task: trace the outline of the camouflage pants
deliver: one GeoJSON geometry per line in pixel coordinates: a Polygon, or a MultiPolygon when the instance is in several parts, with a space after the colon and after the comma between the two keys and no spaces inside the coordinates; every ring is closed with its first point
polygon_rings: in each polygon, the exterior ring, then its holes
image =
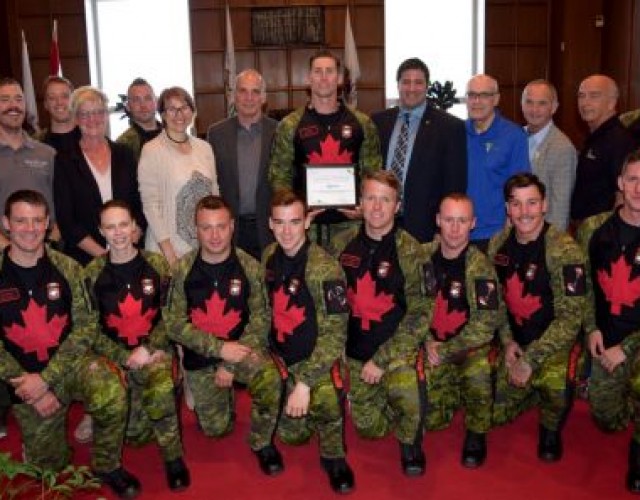
{"type": "Polygon", "coordinates": [[[511,385],[508,380],[508,374],[503,357],[498,368],[492,419],[493,425],[501,425],[513,420],[522,412],[537,405],[540,409],[540,423],[549,430],[560,430],[573,401],[573,387],[568,383],[569,353],[565,351],[560,351],[552,355],[540,366],[533,373],[528,384],[522,388],[511,385]]]}
{"type": "MultiPolygon", "coordinates": [[[[250,444],[254,451],[271,444],[276,430],[279,437],[286,444],[297,445],[307,443],[315,432],[318,436],[321,457],[329,458],[339,458],[345,456],[344,441],[344,424],[342,407],[330,373],[325,374],[311,390],[308,415],[301,418],[289,418],[284,412],[280,415],[280,408],[286,406],[286,400],[281,402],[282,386],[283,382],[278,368],[272,360],[267,359],[257,371],[248,384],[248,388],[252,398],[250,444]]],[[[295,383],[290,376],[286,382],[286,398],[291,392],[295,383]]]]}
{"type": "Polygon", "coordinates": [[[39,466],[59,471],[68,464],[71,454],[66,438],[66,417],[69,403],[74,400],[81,401],[84,405],[85,411],[91,415],[93,420],[93,451],[91,463],[93,469],[98,472],[108,472],[120,466],[127,410],[126,395],[118,370],[103,358],[88,356],[79,359],[70,366],[61,383],[53,389],[63,406],[50,418],[41,418],[32,406],[25,404],[14,405],[13,410],[21,430],[25,448],[26,460],[39,466]]]}
{"type": "Polygon", "coordinates": [[[445,428],[449,425],[457,409],[462,406],[465,412],[465,429],[478,433],[485,433],[489,430],[491,423],[492,399],[491,369],[488,358],[489,346],[477,350],[466,357],[458,363],[448,363],[432,368],[425,359],[425,371],[427,379],[427,409],[425,426],[426,430],[436,430],[445,428]]]}
{"type": "Polygon", "coordinates": [[[214,380],[217,366],[210,366],[197,370],[185,370],[186,377],[194,398],[194,409],[198,418],[198,422],[204,434],[209,437],[222,437],[232,431],[235,419],[234,388],[221,388],[216,386],[214,380]]]}
{"type": "Polygon", "coordinates": [[[593,361],[588,395],[592,414],[599,427],[606,431],[615,431],[625,429],[632,417],[635,425],[634,432],[634,440],[640,443],[640,357],[637,353],[632,359],[628,359],[610,374],[595,360],[593,361]]]}
{"type": "Polygon", "coordinates": [[[367,384],[359,377],[363,366],[362,362],[349,358],[348,363],[350,378],[350,391],[349,396],[352,420],[360,436],[373,439],[383,437],[393,429],[398,440],[405,444],[412,444],[421,437],[421,424],[420,397],[415,360],[409,359],[397,363],[385,372],[379,384],[367,384]]]}
{"type": "Polygon", "coordinates": [[[140,370],[127,372],[130,403],[126,434],[127,442],[136,445],[145,444],[154,438],[159,446],[164,460],[169,461],[182,456],[182,446],[176,408],[176,404],[172,371],[172,358],[168,356],[163,360],[146,366],[140,370]]]}

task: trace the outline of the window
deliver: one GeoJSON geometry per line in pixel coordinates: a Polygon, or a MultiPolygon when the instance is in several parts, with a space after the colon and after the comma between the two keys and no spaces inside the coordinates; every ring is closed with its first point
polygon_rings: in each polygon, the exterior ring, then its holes
{"type": "MultiPolygon", "coordinates": [[[[444,2],[429,0],[422,1],[408,0],[394,0],[385,2],[385,33],[386,101],[388,105],[396,104],[398,96],[396,77],[396,69],[403,60],[413,57],[420,57],[429,67],[431,81],[453,81],[458,96],[464,96],[467,82],[472,75],[482,72],[484,67],[484,0],[448,0],[444,2]]],[[[452,113],[462,118],[466,118],[466,108],[464,104],[459,104],[450,109],[452,113]]]]}
{"type": "Polygon", "coordinates": [[[118,94],[125,94],[128,86],[134,78],[141,77],[147,80],[158,94],[165,88],[176,85],[184,88],[193,95],[188,0],[85,0],[85,6],[91,75],[91,84],[103,90],[109,98],[110,110],[110,136],[115,138],[128,127],[127,119],[121,119],[122,113],[113,111],[120,99],[118,94]]]}

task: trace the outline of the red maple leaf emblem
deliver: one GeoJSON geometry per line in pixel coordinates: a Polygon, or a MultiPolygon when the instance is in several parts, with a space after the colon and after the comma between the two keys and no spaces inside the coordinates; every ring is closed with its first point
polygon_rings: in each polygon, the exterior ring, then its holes
{"type": "Polygon", "coordinates": [[[58,345],[60,336],[67,324],[68,315],[59,316],[54,314],[48,322],[46,305],[40,306],[32,299],[30,299],[28,306],[25,310],[21,312],[24,326],[15,323],[6,329],[6,334],[7,338],[20,347],[26,353],[35,352],[37,357],[38,361],[42,362],[49,359],[48,349],[58,345]]]}
{"type": "Polygon", "coordinates": [[[517,272],[514,272],[512,276],[505,281],[505,302],[509,311],[514,317],[517,324],[522,325],[524,320],[528,319],[536,312],[540,309],[542,305],[540,297],[529,294],[525,294],[523,283],[519,278],[517,272]]]}
{"type": "Polygon", "coordinates": [[[606,298],[610,303],[610,308],[611,314],[620,315],[622,306],[633,307],[635,303],[640,297],[640,276],[631,280],[631,266],[626,263],[623,255],[621,255],[616,262],[611,265],[611,272],[610,276],[605,270],[598,270],[597,274],[597,278],[606,298]]]}
{"type": "Polygon", "coordinates": [[[463,311],[448,311],[448,300],[443,297],[443,296],[440,290],[437,295],[434,307],[434,313],[431,325],[431,327],[435,332],[437,338],[443,341],[455,334],[459,327],[463,325],[467,320],[467,314],[463,311]]]}
{"type": "Polygon", "coordinates": [[[313,152],[308,155],[308,164],[348,164],[352,163],[352,153],[346,150],[342,152],[339,151],[340,147],[340,142],[336,140],[330,135],[328,135],[325,140],[320,143],[321,153],[313,152]]]}
{"type": "Polygon", "coordinates": [[[284,292],[284,287],[281,287],[273,293],[273,323],[277,333],[277,342],[285,342],[285,334],[292,335],[294,331],[305,319],[305,308],[293,305],[288,309],[289,298],[284,292]]]}
{"type": "Polygon", "coordinates": [[[347,289],[347,299],[351,309],[353,316],[361,319],[361,326],[363,330],[370,330],[370,321],[381,321],[383,315],[394,307],[394,303],[393,296],[384,292],[376,295],[375,290],[375,283],[368,271],[362,278],[358,278],[354,288],[347,289]]]}
{"type": "Polygon", "coordinates": [[[229,339],[229,333],[241,322],[241,313],[231,307],[227,313],[224,312],[227,300],[221,298],[217,291],[214,291],[210,298],[204,302],[204,309],[196,308],[191,311],[191,322],[199,329],[207,333],[223,339],[229,339]]]}
{"type": "Polygon", "coordinates": [[[150,308],[143,314],[142,311],[142,299],[135,300],[129,292],[126,297],[118,303],[118,308],[121,315],[112,314],[108,315],[106,324],[117,331],[119,337],[126,340],[128,346],[134,346],[138,344],[140,338],[147,336],[152,328],[152,322],[158,309],[150,308]]]}

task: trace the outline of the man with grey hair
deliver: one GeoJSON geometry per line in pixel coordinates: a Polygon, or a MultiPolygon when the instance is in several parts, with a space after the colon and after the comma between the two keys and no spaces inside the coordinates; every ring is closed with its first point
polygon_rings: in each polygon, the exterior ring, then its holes
{"type": "Polygon", "coordinates": [[[475,229],[471,233],[471,241],[482,250],[486,250],[490,238],[504,227],[506,220],[502,190],[505,182],[512,174],[530,171],[530,167],[526,135],[521,127],[503,117],[497,109],[500,97],[497,81],[489,75],[479,74],[471,78],[467,85],[466,100],[468,115],[466,122],[467,138],[468,182],[467,193],[472,200],[475,208],[477,220],[475,229]]]}
{"type": "Polygon", "coordinates": [[[213,149],[216,160],[218,180],[221,195],[231,208],[235,219],[235,244],[259,260],[265,246],[273,240],[268,226],[269,208],[271,193],[267,175],[270,150],[277,122],[263,114],[263,107],[266,102],[266,84],[261,74],[254,69],[247,69],[237,75],[235,89],[235,103],[237,115],[216,123],[209,128],[207,138],[213,149]]]}
{"type": "Polygon", "coordinates": [[[558,107],[557,91],[551,83],[543,79],[530,81],[523,90],[521,102],[522,112],[527,124],[524,128],[528,135],[529,155],[532,170],[545,185],[547,191],[546,196],[548,204],[548,210],[545,216],[546,220],[562,230],[566,230],[568,226],[571,197],[575,180],[575,174],[577,159],[576,149],[568,138],[553,122],[553,116],[558,107]]]}
{"type": "Polygon", "coordinates": [[[571,204],[571,219],[574,227],[587,217],[613,209],[616,200],[617,180],[624,159],[636,146],[634,139],[628,130],[622,125],[617,117],[616,109],[619,92],[616,82],[606,75],[596,74],[588,77],[581,82],[578,92],[578,109],[582,119],[587,125],[590,132],[580,153],[577,166],[576,181],[571,204]]]}

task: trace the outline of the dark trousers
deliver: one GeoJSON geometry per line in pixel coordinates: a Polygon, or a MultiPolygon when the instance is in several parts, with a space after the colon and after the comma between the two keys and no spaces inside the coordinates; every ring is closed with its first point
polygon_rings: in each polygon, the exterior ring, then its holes
{"type": "Polygon", "coordinates": [[[238,220],[238,227],[236,227],[237,243],[236,241],[237,246],[258,260],[260,260],[262,250],[259,242],[257,225],[255,216],[240,216],[238,220]]]}

